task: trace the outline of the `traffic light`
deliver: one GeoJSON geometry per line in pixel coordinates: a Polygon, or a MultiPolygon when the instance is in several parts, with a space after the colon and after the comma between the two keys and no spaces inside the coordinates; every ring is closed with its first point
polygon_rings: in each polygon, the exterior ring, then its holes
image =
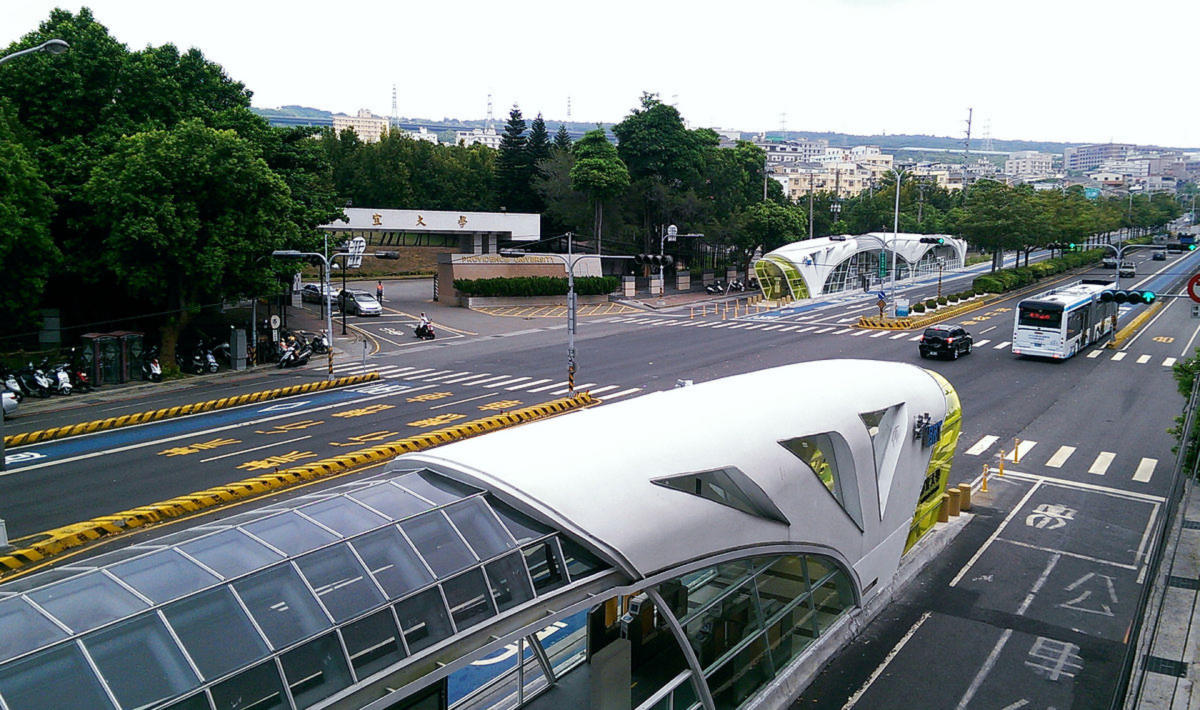
{"type": "Polygon", "coordinates": [[[1188,251],[1192,251],[1196,250],[1197,246],[1195,243],[1189,243],[1191,244],[1187,244],[1188,251]]]}
{"type": "Polygon", "coordinates": [[[920,243],[931,244],[943,245],[945,241],[944,238],[938,237],[921,237],[919,240],[920,243]]]}
{"type": "Polygon", "coordinates": [[[645,264],[655,266],[672,266],[674,261],[673,256],[669,255],[647,254],[637,254],[634,258],[635,263],[639,265],[645,264]]]}
{"type": "Polygon", "coordinates": [[[1153,291],[1132,289],[1130,290],[1114,290],[1110,289],[1101,292],[1099,297],[1101,301],[1106,302],[1127,303],[1136,305],[1139,304],[1150,304],[1154,303],[1157,297],[1153,291]]]}
{"type": "Polygon", "coordinates": [[[1045,245],[1045,248],[1052,250],[1057,249],[1065,251],[1073,251],[1077,246],[1073,243],[1060,243],[1056,242],[1045,245]]]}

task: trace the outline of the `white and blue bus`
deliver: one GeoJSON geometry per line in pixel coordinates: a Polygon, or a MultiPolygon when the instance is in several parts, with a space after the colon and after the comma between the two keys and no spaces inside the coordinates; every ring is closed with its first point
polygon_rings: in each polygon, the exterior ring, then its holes
{"type": "Polygon", "coordinates": [[[1116,287],[1112,282],[1085,279],[1079,282],[1045,292],[1019,302],[1013,331],[1012,350],[1013,354],[1062,359],[1068,358],[1112,331],[1118,306],[1115,302],[1100,300],[1100,293],[1116,287]]]}

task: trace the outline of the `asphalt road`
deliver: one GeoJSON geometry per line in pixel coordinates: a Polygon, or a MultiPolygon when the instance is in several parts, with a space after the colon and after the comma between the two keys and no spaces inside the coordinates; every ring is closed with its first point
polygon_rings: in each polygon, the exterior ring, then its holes
{"type": "MultiPolygon", "coordinates": [[[[1174,299],[1118,352],[1094,347],[1063,363],[1014,357],[1009,350],[1016,297],[993,303],[961,320],[976,338],[974,353],[954,361],[921,361],[913,332],[863,331],[849,327],[861,315],[874,312],[873,298],[860,294],[821,308],[689,317],[689,310],[586,316],[579,324],[577,386],[610,401],[672,387],[679,378],[700,381],[805,360],[850,357],[914,362],[938,371],[956,387],[964,406],[964,427],[950,482],[967,482],[1021,440],[1020,456],[977,502],[975,518],[947,554],[825,669],[795,707],[1093,707],[1104,704],[1115,686],[1130,622],[1173,468],[1172,441],[1166,432],[1183,405],[1170,366],[1193,352],[1198,329],[1186,299],[1174,299]]],[[[384,382],[19,449],[21,456],[0,478],[0,511],[14,537],[243,478],[278,465],[331,455],[384,438],[394,438],[561,396],[565,389],[565,333],[562,318],[495,318],[429,301],[428,281],[390,287],[382,319],[356,319],[372,354],[364,368],[359,358],[341,357],[338,372],[380,371],[384,382]],[[420,311],[431,312],[440,334],[433,342],[416,341],[402,328],[420,311]]],[[[200,398],[193,392],[151,394],[156,405],[186,395],[192,401],[262,388],[263,383],[324,375],[312,367],[302,372],[257,372],[223,381],[200,398]]],[[[1139,279],[1128,286],[1163,288],[1200,268],[1200,255],[1173,256],[1168,262],[1151,262],[1148,253],[1136,255],[1139,279]]],[[[745,392],[743,397],[710,403],[715,426],[754,405],[762,392],[745,392]]],[[[932,282],[905,291],[915,300],[937,291],[932,282]]],[[[32,416],[21,426],[38,426],[61,415],[32,416]]],[[[663,421],[663,446],[671,446],[671,423],[663,421]]],[[[943,289],[960,290],[966,284],[947,281],[943,289]]],[[[349,351],[356,341],[338,342],[349,351]]]]}

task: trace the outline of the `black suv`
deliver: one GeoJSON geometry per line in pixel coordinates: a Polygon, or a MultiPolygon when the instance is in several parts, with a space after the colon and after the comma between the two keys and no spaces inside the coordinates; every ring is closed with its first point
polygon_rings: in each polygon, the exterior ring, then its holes
{"type": "Polygon", "coordinates": [[[937,325],[926,329],[919,343],[920,356],[924,358],[945,355],[956,360],[960,354],[969,354],[972,348],[973,340],[971,335],[961,326],[937,325]]]}

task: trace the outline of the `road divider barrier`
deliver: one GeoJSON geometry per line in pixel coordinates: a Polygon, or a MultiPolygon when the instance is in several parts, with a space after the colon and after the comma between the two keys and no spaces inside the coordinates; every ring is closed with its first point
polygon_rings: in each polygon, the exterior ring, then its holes
{"type": "Polygon", "coordinates": [[[128,510],[13,540],[14,549],[0,556],[0,573],[19,569],[102,537],[115,535],[231,502],[254,497],[289,486],[332,475],[345,473],[364,466],[381,463],[402,454],[426,449],[593,405],[600,402],[587,391],[574,396],[513,410],[489,417],[400,439],[326,459],[284,469],[128,510]]]}
{"type": "Polygon", "coordinates": [[[990,294],[986,296],[978,296],[962,304],[948,308],[942,307],[921,316],[911,316],[900,318],[861,316],[855,327],[867,329],[890,330],[907,330],[921,328],[976,310],[997,300],[1001,296],[996,294],[990,294]]]}
{"type": "Polygon", "coordinates": [[[379,373],[372,372],[290,386],[218,399],[114,417],[41,430],[4,436],[5,448],[10,448],[64,438],[170,418],[200,413],[333,388],[359,384],[379,379],[379,373]]]}
{"type": "Polygon", "coordinates": [[[1150,318],[1163,306],[1163,302],[1158,302],[1149,306],[1141,313],[1135,317],[1123,328],[1118,331],[1111,341],[1108,342],[1105,347],[1109,349],[1119,349],[1127,339],[1137,332],[1146,322],[1150,318]]]}

